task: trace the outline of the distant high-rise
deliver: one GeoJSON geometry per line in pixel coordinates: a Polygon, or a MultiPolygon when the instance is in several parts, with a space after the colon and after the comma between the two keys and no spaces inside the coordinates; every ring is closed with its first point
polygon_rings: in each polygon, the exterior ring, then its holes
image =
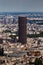
{"type": "Polygon", "coordinates": [[[27,18],[25,17],[19,17],[18,20],[19,18],[18,22],[19,28],[18,32],[19,34],[19,42],[23,43],[21,44],[26,44],[27,42],[27,32],[26,34],[27,30],[27,18]]]}

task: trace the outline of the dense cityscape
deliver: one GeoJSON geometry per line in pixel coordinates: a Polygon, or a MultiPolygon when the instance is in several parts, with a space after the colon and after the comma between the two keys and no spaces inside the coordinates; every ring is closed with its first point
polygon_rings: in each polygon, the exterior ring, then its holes
{"type": "Polygon", "coordinates": [[[0,65],[37,65],[40,64],[38,65],[43,65],[43,13],[34,13],[36,12],[32,13],[30,12],[26,13],[27,12],[23,13],[4,13],[2,14],[1,12],[0,17],[0,65]]]}

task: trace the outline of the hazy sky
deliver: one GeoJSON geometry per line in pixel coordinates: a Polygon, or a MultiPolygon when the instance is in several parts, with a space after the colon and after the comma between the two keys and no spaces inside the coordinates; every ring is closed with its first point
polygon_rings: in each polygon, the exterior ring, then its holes
{"type": "Polygon", "coordinates": [[[0,12],[43,12],[43,0],[0,0],[0,12]]]}

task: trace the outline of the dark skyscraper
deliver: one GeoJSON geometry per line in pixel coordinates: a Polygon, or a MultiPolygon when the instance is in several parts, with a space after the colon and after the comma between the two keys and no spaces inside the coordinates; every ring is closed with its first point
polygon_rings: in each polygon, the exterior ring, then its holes
{"type": "Polygon", "coordinates": [[[19,17],[18,24],[19,22],[19,32],[18,30],[19,36],[19,42],[23,43],[21,44],[26,44],[27,42],[27,32],[26,34],[27,30],[27,18],[25,17],[19,17]]]}

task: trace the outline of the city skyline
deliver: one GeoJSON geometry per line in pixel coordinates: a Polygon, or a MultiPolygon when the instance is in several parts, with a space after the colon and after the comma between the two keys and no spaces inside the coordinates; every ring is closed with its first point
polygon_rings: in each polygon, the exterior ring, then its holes
{"type": "Polygon", "coordinates": [[[43,1],[41,0],[0,0],[0,12],[43,12],[43,6],[42,8],[43,4],[43,1]]]}

